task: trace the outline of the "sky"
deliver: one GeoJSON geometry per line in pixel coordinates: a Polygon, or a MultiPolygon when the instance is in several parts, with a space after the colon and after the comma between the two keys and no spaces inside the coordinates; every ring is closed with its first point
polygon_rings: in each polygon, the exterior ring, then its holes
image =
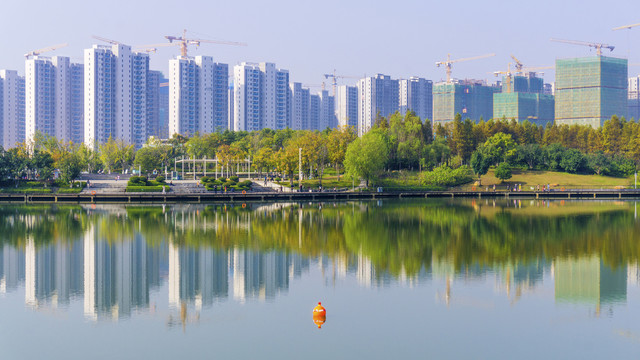
{"type": "MultiPolygon", "coordinates": [[[[453,77],[495,80],[493,71],[506,70],[513,54],[529,67],[554,65],[555,59],[595,55],[590,47],[551,42],[550,38],[555,38],[607,43],[616,46],[610,56],[628,58],[630,65],[629,76],[640,74],[640,26],[627,30],[612,31],[613,27],[640,23],[640,1],[634,0],[544,0],[527,2],[488,0],[459,1],[403,0],[386,1],[344,0],[307,1],[303,0],[181,1],[114,0],[110,1],[51,0],[3,1],[3,19],[0,24],[0,69],[13,69],[24,75],[24,53],[60,43],[69,43],[67,47],[43,55],[48,56],[70,56],[74,62],[82,62],[83,50],[98,42],[91,35],[97,35],[134,46],[167,42],[165,35],[178,36],[187,28],[187,37],[243,42],[249,46],[205,45],[191,49],[189,56],[206,55],[231,66],[241,62],[275,62],[278,68],[290,70],[290,80],[320,86],[326,73],[358,77],[381,73],[397,78],[420,76],[437,82],[445,78],[445,70],[435,66],[435,62],[445,60],[448,53],[454,59],[496,53],[494,57],[453,64],[453,77]]],[[[168,60],[180,53],[177,47],[160,47],[151,57],[151,68],[168,74],[168,60]]],[[[545,82],[553,82],[555,75],[552,69],[544,72],[545,82]]],[[[341,83],[354,84],[356,80],[344,79],[341,83]]]]}

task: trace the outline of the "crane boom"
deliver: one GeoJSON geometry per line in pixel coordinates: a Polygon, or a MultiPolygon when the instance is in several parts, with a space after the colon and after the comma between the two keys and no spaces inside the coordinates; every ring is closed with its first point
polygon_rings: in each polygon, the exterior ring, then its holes
{"type": "Polygon", "coordinates": [[[114,40],[110,39],[95,35],[92,35],[92,38],[114,45],[118,45],[122,44],[121,42],[114,40]]]}
{"type": "Polygon", "coordinates": [[[176,45],[180,47],[182,57],[187,57],[188,51],[188,45],[193,45],[198,46],[202,43],[220,44],[225,45],[243,46],[247,46],[247,44],[242,42],[222,41],[215,40],[195,39],[186,37],[186,29],[183,29],[183,34],[179,37],[168,35],[164,37],[172,44],[176,45]]]}
{"type": "Polygon", "coordinates": [[[436,62],[436,67],[444,66],[446,67],[447,79],[447,83],[451,83],[451,76],[452,64],[458,62],[474,60],[491,57],[495,56],[495,53],[490,53],[492,54],[488,54],[472,57],[464,58],[451,60],[450,55],[449,53],[447,56],[447,60],[443,61],[436,62]]]}
{"type": "Polygon", "coordinates": [[[41,49],[35,50],[29,52],[24,55],[27,59],[28,58],[32,56],[36,56],[41,54],[47,52],[62,48],[68,46],[68,43],[61,43],[63,44],[59,44],[47,47],[41,49]]]}
{"type": "Polygon", "coordinates": [[[635,23],[637,24],[626,25],[618,27],[616,27],[612,29],[613,31],[625,29],[630,29],[634,27],[640,26],[640,23],[635,23]]]}
{"type": "Polygon", "coordinates": [[[517,58],[512,54],[511,53],[511,58],[514,60],[515,64],[516,72],[521,73],[524,66],[524,64],[517,58]]]}
{"type": "Polygon", "coordinates": [[[579,45],[587,46],[595,48],[598,56],[602,56],[602,50],[603,48],[608,49],[612,52],[614,50],[615,46],[610,45],[602,43],[594,43],[582,41],[571,40],[557,39],[551,38],[550,41],[579,45]]]}
{"type": "Polygon", "coordinates": [[[335,96],[336,95],[337,79],[351,78],[352,79],[359,79],[360,77],[351,76],[343,75],[338,75],[337,76],[335,68],[332,74],[324,74],[325,80],[330,78],[334,81],[332,81],[333,91],[333,96],[335,96]]]}

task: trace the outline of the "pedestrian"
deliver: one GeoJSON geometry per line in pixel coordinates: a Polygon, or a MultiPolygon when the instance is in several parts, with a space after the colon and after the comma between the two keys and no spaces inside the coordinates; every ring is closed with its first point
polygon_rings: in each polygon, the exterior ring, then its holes
{"type": "Polygon", "coordinates": [[[162,186],[162,193],[165,194],[166,193],[165,186],[162,186]]]}
{"type": "Polygon", "coordinates": [[[494,183],[493,188],[493,192],[497,191],[496,190],[496,186],[494,183]]]}

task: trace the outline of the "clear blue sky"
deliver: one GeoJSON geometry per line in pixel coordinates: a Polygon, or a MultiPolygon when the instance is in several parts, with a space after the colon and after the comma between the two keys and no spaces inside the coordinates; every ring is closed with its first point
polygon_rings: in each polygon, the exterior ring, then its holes
{"type": "MultiPolygon", "coordinates": [[[[201,38],[247,42],[249,47],[204,45],[190,53],[194,55],[209,55],[232,66],[240,61],[275,62],[278,67],[290,70],[291,80],[311,84],[323,82],[322,74],[336,69],[340,74],[356,76],[382,73],[401,78],[417,75],[436,81],[444,78],[444,70],[435,66],[436,61],[445,59],[448,52],[455,58],[469,57],[494,52],[496,57],[454,64],[453,77],[494,80],[493,71],[506,69],[512,53],[529,66],[553,65],[556,58],[584,56],[596,53],[587,47],[550,42],[550,37],[609,43],[617,47],[611,56],[629,58],[631,63],[640,63],[640,27],[612,32],[613,27],[640,22],[640,0],[582,0],[500,1],[496,0],[470,1],[414,1],[400,0],[388,1],[340,0],[306,1],[295,0],[191,1],[64,1],[4,1],[3,19],[0,23],[0,68],[17,70],[24,74],[24,52],[66,42],[70,46],[45,55],[63,55],[81,63],[83,49],[97,42],[90,35],[97,35],[134,45],[166,42],[163,35],[179,35],[184,27],[190,35],[201,38]]],[[[178,54],[178,48],[168,47],[151,56],[151,68],[168,73],[168,60],[178,54]]],[[[553,82],[553,70],[544,72],[546,81],[553,82]]],[[[640,73],[640,66],[631,66],[630,75],[640,73]]]]}

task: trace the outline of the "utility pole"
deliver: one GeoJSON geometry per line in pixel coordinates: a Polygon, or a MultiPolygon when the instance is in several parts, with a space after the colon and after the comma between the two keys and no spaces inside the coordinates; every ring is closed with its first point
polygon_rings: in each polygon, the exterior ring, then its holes
{"type": "Polygon", "coordinates": [[[301,189],[302,185],[301,186],[302,178],[302,150],[303,149],[299,148],[299,177],[298,181],[299,189],[301,189]]]}

